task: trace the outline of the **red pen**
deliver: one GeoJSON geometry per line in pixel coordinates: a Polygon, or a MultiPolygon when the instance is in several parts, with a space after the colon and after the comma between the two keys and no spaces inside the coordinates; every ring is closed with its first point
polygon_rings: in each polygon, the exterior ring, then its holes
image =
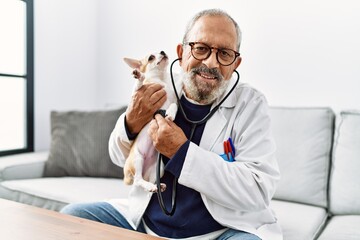
{"type": "Polygon", "coordinates": [[[224,149],[226,156],[229,162],[230,159],[229,158],[228,152],[229,154],[228,143],[227,141],[224,141],[223,146],[224,144],[224,149]]]}

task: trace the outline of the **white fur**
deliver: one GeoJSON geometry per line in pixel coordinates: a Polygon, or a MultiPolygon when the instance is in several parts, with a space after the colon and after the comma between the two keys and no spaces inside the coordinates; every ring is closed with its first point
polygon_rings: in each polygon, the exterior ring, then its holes
{"type": "MultiPolygon", "coordinates": [[[[158,191],[157,186],[154,184],[156,180],[157,153],[147,132],[149,127],[149,122],[142,129],[135,140],[132,146],[124,167],[124,182],[127,184],[132,184],[143,187],[147,191],[154,192],[158,191]]],[[[168,64],[168,59],[166,55],[158,53],[156,54],[151,54],[142,60],[138,60],[126,58],[124,59],[127,64],[134,69],[133,74],[137,81],[135,86],[135,90],[139,89],[144,83],[158,83],[163,85],[167,95],[167,99],[161,109],[166,109],[167,118],[173,121],[176,115],[178,107],[176,103],[176,98],[172,88],[166,68],[168,64]]],[[[166,185],[162,183],[160,191],[165,191],[166,185]]],[[[163,163],[161,166],[161,177],[163,174],[163,163]]]]}

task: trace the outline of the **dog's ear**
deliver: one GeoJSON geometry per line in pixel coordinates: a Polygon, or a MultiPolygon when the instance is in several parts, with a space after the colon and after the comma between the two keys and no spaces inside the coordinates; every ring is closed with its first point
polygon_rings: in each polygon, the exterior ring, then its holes
{"type": "Polygon", "coordinates": [[[140,68],[142,64],[140,60],[133,59],[129,58],[124,58],[124,60],[131,68],[136,69],[140,69],[140,68]]]}

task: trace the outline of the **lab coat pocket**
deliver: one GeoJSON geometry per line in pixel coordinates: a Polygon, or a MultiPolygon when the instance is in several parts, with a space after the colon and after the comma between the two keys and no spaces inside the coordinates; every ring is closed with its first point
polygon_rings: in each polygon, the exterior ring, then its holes
{"type": "Polygon", "coordinates": [[[225,146],[221,143],[216,143],[218,144],[215,144],[212,150],[214,152],[224,159],[224,160],[229,162],[233,162],[234,160],[233,155],[232,157],[231,153],[226,153],[224,147],[225,146]]]}
{"type": "Polygon", "coordinates": [[[226,161],[231,162],[235,161],[232,155],[228,153],[229,154],[224,153],[219,155],[226,161]]]}
{"type": "Polygon", "coordinates": [[[213,152],[221,156],[221,155],[225,153],[224,150],[224,148],[223,143],[216,143],[211,150],[213,152]]]}

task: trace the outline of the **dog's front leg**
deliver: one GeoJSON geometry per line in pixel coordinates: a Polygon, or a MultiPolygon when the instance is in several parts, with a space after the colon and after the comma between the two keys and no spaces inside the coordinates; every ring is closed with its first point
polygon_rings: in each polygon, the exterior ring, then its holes
{"type": "Polygon", "coordinates": [[[139,69],[134,69],[132,73],[135,79],[137,79],[137,83],[135,89],[136,90],[138,90],[143,84],[144,79],[145,81],[145,75],[138,70],[139,69]]]}
{"type": "Polygon", "coordinates": [[[168,108],[166,111],[166,118],[167,118],[172,121],[174,121],[178,108],[177,104],[176,103],[172,103],[168,108]]]}

